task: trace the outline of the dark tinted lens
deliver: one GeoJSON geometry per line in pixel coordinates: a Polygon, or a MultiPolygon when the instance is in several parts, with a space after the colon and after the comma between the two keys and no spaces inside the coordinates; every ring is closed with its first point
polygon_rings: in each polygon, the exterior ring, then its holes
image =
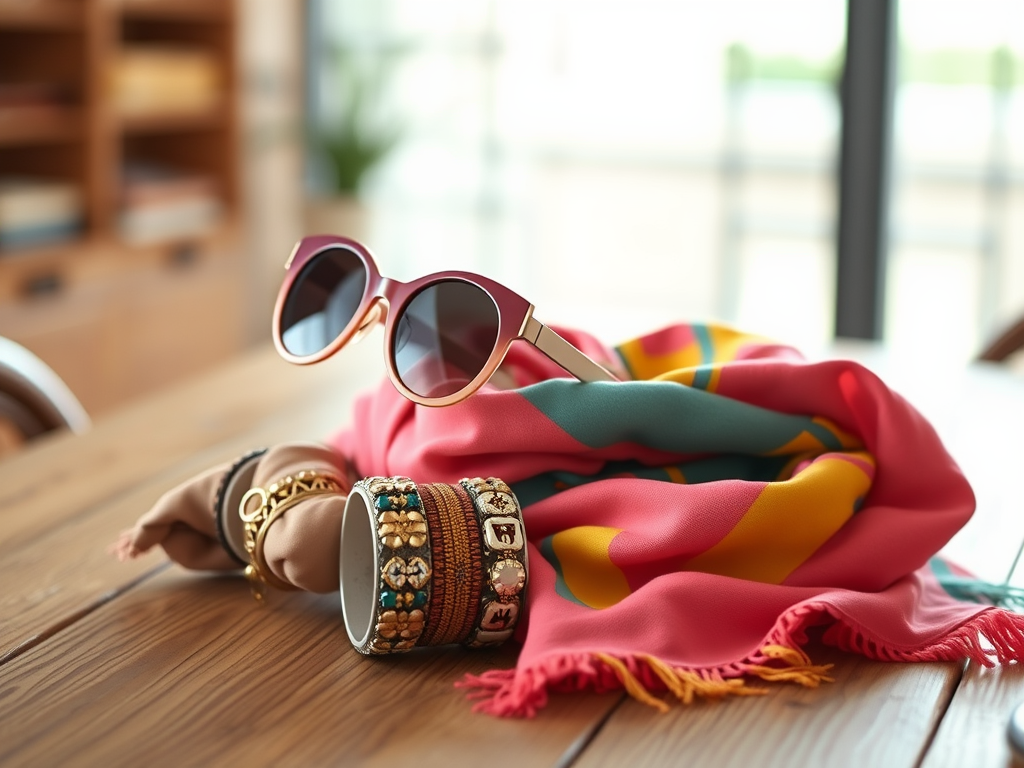
{"type": "Polygon", "coordinates": [[[405,307],[394,332],[392,353],[399,378],[412,392],[424,397],[443,397],[459,391],[483,369],[495,346],[498,329],[498,311],[490,297],[480,287],[457,281],[443,281],[424,288],[405,307]]]}
{"type": "Polygon", "coordinates": [[[367,283],[367,273],[362,261],[355,252],[343,248],[332,248],[313,257],[303,268],[295,280],[283,306],[281,321],[281,335],[284,348],[295,356],[307,356],[321,351],[342,333],[353,317],[360,304],[367,283]]]}

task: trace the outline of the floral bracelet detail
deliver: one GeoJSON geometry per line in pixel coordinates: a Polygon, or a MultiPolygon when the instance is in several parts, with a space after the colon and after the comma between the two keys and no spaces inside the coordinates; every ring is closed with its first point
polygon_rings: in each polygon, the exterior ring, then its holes
{"type": "Polygon", "coordinates": [[[340,579],[342,609],[349,638],[356,649],[365,654],[383,654],[407,651],[416,645],[425,626],[431,590],[432,562],[428,527],[416,485],[406,477],[371,477],[356,482],[350,491],[342,522],[340,579]]]}
{"type": "Polygon", "coordinates": [[[276,481],[265,488],[255,486],[246,492],[239,503],[238,512],[244,526],[244,546],[250,562],[245,569],[245,576],[249,581],[253,596],[261,604],[265,599],[265,587],[270,586],[282,590],[296,590],[294,586],[278,578],[269,567],[264,556],[264,544],[267,533],[273,523],[289,509],[311,496],[344,493],[344,485],[340,479],[332,475],[312,470],[303,470],[276,481]],[[250,512],[250,502],[257,498],[260,503],[250,512]]]}

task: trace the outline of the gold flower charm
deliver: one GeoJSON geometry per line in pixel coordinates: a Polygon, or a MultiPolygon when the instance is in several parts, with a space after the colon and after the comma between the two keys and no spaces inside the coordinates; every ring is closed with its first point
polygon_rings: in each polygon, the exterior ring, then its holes
{"type": "Polygon", "coordinates": [[[409,493],[415,490],[415,486],[413,482],[407,478],[401,477],[390,477],[377,479],[369,485],[368,491],[375,496],[380,494],[391,495],[398,493],[409,493]]]}
{"type": "Polygon", "coordinates": [[[419,557],[413,557],[407,562],[402,558],[396,556],[390,559],[383,569],[382,576],[385,583],[394,589],[399,590],[407,583],[414,589],[420,589],[430,580],[431,570],[426,561],[419,557]]]}
{"type": "Polygon", "coordinates": [[[410,612],[405,611],[387,610],[380,615],[377,627],[378,636],[388,639],[399,637],[405,640],[414,640],[420,636],[424,626],[424,611],[416,609],[410,612]]]}
{"type": "Polygon", "coordinates": [[[420,511],[393,510],[383,511],[378,519],[379,523],[378,534],[384,544],[392,549],[396,549],[402,546],[421,547],[427,540],[427,527],[425,519],[420,511]]]}

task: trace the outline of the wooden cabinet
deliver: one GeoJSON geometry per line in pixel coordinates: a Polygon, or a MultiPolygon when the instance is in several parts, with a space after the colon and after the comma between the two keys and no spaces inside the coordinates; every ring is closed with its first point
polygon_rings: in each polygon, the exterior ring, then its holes
{"type": "Polygon", "coordinates": [[[49,363],[67,382],[93,414],[204,368],[241,348],[245,342],[248,264],[240,246],[237,24],[235,0],[0,0],[0,334],[22,343],[49,363]]]}

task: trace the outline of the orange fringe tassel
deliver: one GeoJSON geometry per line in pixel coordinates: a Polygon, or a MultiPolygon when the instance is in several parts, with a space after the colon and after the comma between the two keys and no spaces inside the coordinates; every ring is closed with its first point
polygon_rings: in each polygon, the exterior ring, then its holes
{"type": "Polygon", "coordinates": [[[770,659],[783,662],[786,666],[780,667],[761,665],[748,665],[743,672],[771,682],[781,681],[797,683],[809,688],[815,688],[823,682],[834,682],[834,678],[828,674],[834,665],[814,665],[803,650],[777,645],[764,646],[761,652],[770,659]]]}
{"type": "MultiPolygon", "coordinates": [[[[661,659],[648,655],[635,656],[633,666],[642,663],[637,672],[648,680],[642,681],[623,660],[607,654],[595,653],[594,658],[613,670],[626,692],[633,698],[664,713],[670,710],[669,704],[652,694],[651,689],[655,687],[655,679],[659,681],[683,704],[691,704],[696,698],[719,699],[729,696],[763,695],[768,692],[766,688],[749,686],[743,678],[723,678],[712,673],[701,673],[673,667],[661,659]]],[[[771,682],[790,682],[813,688],[824,682],[834,682],[828,674],[833,665],[814,665],[802,650],[778,645],[768,645],[759,653],[770,660],[780,662],[785,666],[749,665],[743,670],[746,674],[771,682]]]]}
{"type": "Polygon", "coordinates": [[[670,709],[669,705],[662,700],[651,695],[644,686],[629,670],[625,663],[614,657],[605,654],[597,653],[594,657],[613,669],[618,677],[627,693],[635,699],[664,713],[670,709]]]}

